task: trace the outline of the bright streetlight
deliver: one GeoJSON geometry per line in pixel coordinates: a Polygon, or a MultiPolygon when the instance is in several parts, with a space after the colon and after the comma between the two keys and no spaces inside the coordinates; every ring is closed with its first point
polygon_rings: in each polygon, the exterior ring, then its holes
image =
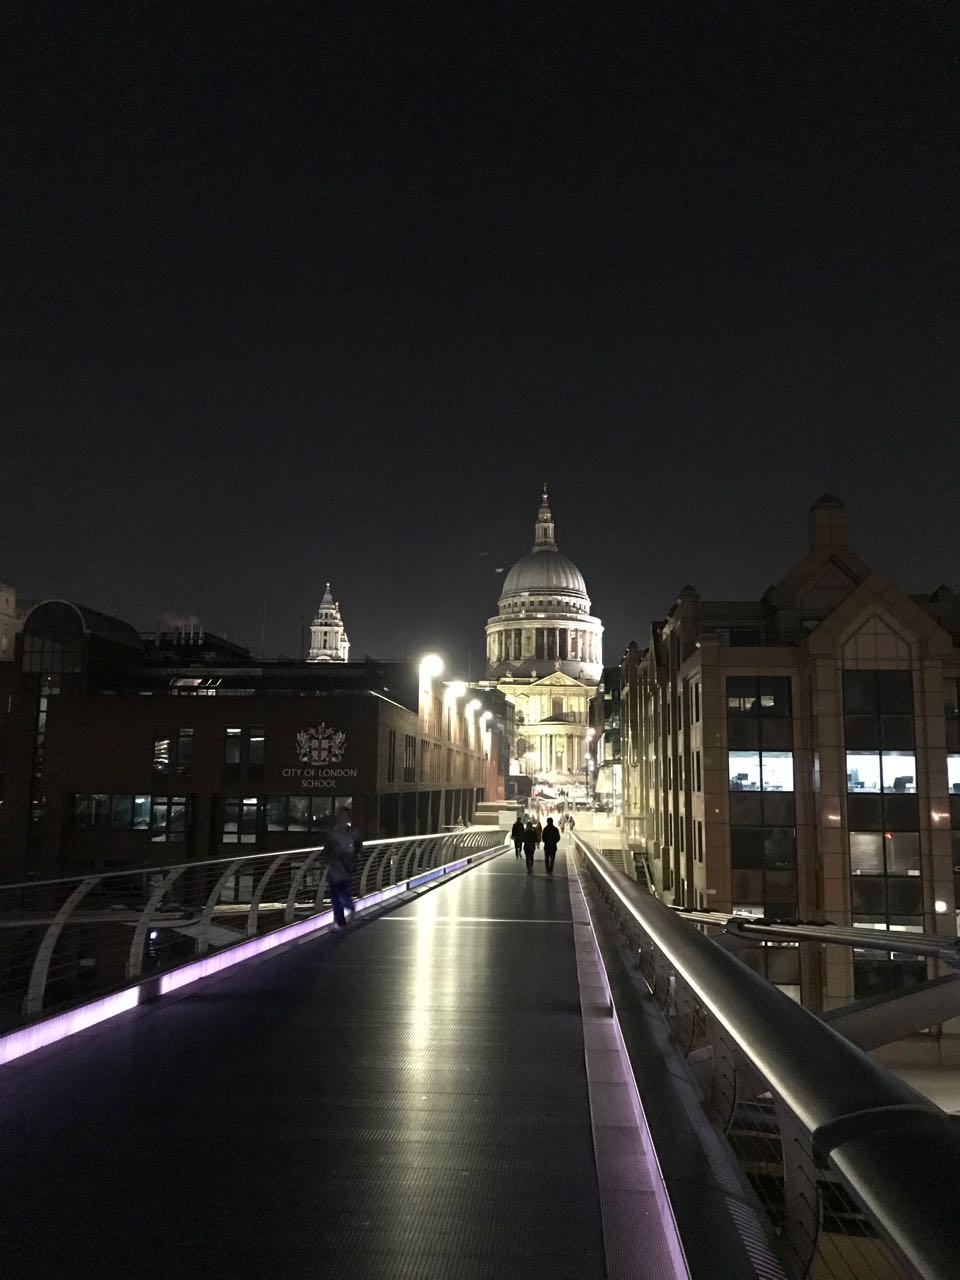
{"type": "Polygon", "coordinates": [[[421,679],[429,679],[440,676],[444,669],[444,663],[441,657],[435,653],[431,653],[424,656],[421,660],[419,666],[421,679]]]}
{"type": "Polygon", "coordinates": [[[482,704],[480,700],[475,697],[468,702],[467,707],[467,711],[475,712],[481,708],[482,704]]]}
{"type": "Polygon", "coordinates": [[[458,699],[464,696],[467,691],[467,687],[465,683],[461,681],[455,681],[447,685],[445,692],[450,699],[458,699]]]}

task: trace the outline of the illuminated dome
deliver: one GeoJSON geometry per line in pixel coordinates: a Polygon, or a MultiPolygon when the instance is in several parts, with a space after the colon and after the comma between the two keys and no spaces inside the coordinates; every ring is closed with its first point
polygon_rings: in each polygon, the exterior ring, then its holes
{"type": "Polygon", "coordinates": [[[585,602],[588,610],[589,601],[583,576],[573,562],[557,550],[555,539],[555,527],[549,505],[547,493],[544,488],[536,525],[535,544],[530,552],[515,563],[506,576],[500,596],[500,601],[516,596],[551,593],[574,597],[585,602]]]}
{"type": "Polygon", "coordinates": [[[587,599],[585,583],[582,575],[574,563],[557,550],[544,550],[534,551],[523,557],[511,568],[504,582],[500,598],[523,593],[559,592],[587,599]]]}

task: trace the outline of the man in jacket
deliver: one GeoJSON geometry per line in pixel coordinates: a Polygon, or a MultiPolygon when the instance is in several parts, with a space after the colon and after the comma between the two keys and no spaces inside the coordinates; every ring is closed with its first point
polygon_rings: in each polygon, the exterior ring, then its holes
{"type": "Polygon", "coordinates": [[[518,860],[520,858],[524,834],[524,826],[519,817],[511,829],[511,837],[515,846],[515,855],[518,860]]]}
{"type": "Polygon", "coordinates": [[[337,810],[334,827],[327,833],[324,845],[327,867],[327,876],[335,922],[339,928],[345,928],[345,911],[349,910],[352,918],[355,909],[350,890],[350,880],[356,866],[362,846],[362,839],[358,831],[350,825],[351,810],[344,806],[337,810]]]}
{"type": "Polygon", "coordinates": [[[542,842],[544,847],[546,871],[548,875],[552,875],[558,845],[560,838],[560,832],[554,824],[552,817],[548,817],[542,833],[542,842]]]}

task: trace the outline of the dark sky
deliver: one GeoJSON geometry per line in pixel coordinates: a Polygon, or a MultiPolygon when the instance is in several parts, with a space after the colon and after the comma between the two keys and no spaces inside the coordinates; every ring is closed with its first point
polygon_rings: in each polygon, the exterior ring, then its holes
{"type": "Polygon", "coordinates": [[[561,548],[582,567],[612,662],[691,581],[708,598],[754,598],[804,552],[807,507],[824,490],[846,499],[853,546],[877,569],[911,591],[960,582],[956,14],[946,0],[584,3],[201,3],[34,3],[4,8],[2,400],[0,576],[27,598],[69,597],[151,629],[162,614],[197,614],[208,628],[260,649],[264,615],[266,654],[299,653],[299,618],[314,611],[327,577],[340,597],[355,655],[416,653],[429,642],[477,665],[506,566],[530,547],[541,481],[549,481],[561,548]]]}

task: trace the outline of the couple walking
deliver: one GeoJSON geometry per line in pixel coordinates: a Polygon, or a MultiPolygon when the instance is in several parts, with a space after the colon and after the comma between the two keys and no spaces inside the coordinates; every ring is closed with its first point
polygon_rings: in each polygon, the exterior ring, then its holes
{"type": "Polygon", "coordinates": [[[552,875],[560,834],[559,830],[554,826],[552,817],[548,817],[542,832],[538,823],[527,822],[526,826],[519,820],[514,824],[511,833],[515,846],[515,855],[519,859],[521,846],[524,852],[528,875],[532,875],[536,848],[542,839],[547,874],[552,875]]]}

